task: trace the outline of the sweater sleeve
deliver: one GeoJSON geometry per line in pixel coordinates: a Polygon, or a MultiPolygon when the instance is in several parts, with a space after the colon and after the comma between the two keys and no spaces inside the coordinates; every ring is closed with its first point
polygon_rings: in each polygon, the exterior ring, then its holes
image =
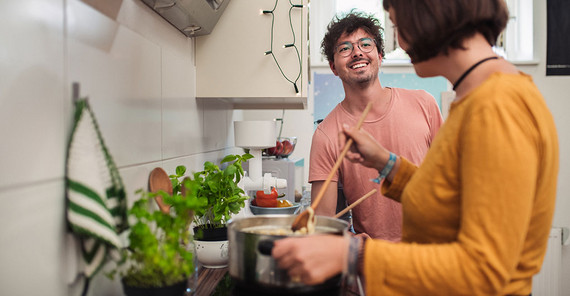
{"type": "Polygon", "coordinates": [[[403,191],[407,183],[414,173],[416,171],[417,167],[412,163],[404,157],[400,157],[400,165],[398,170],[396,173],[392,182],[385,180],[383,182],[381,189],[383,195],[392,199],[396,201],[400,202],[400,198],[403,191]]]}

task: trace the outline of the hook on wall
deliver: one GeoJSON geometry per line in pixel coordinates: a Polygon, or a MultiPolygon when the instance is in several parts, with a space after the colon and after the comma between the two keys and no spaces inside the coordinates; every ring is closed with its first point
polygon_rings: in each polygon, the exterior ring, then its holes
{"type": "Polygon", "coordinates": [[[81,99],[85,100],[87,103],[88,99],[87,97],[81,98],[80,95],[80,83],[76,82],[73,82],[72,85],[72,99],[73,103],[76,103],[81,99]]]}
{"type": "Polygon", "coordinates": [[[72,98],[74,103],[78,101],[79,100],[80,88],[80,84],[77,82],[73,82],[72,85],[72,98]]]}

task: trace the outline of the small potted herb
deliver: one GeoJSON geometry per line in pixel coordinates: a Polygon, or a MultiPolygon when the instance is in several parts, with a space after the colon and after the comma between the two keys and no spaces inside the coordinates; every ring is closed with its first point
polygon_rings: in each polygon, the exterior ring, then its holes
{"type": "Polygon", "coordinates": [[[175,191],[187,190],[187,195],[198,200],[206,200],[206,205],[195,211],[194,220],[194,237],[198,259],[205,267],[217,267],[227,265],[227,230],[226,226],[229,219],[243,208],[248,197],[238,184],[244,175],[242,163],[252,158],[252,154],[246,153],[242,155],[228,155],[223,158],[220,165],[227,164],[223,169],[211,162],[204,162],[204,170],[193,173],[192,177],[183,177],[187,169],[183,166],[177,166],[175,175],[170,176],[175,191]],[[214,253],[217,257],[205,262],[201,254],[206,253],[209,246],[222,250],[214,253]]]}
{"type": "Polygon", "coordinates": [[[188,229],[193,219],[193,212],[202,211],[206,205],[206,200],[189,195],[183,195],[179,192],[169,193],[162,190],[155,192],[148,192],[140,188],[136,192],[140,197],[129,210],[129,215],[131,222],[128,247],[122,251],[122,259],[115,270],[107,275],[112,278],[118,273],[120,277],[126,295],[181,295],[186,288],[188,278],[195,272],[194,259],[194,250],[188,247],[192,240],[192,235],[188,229]],[[153,202],[158,198],[171,209],[167,211],[157,209],[153,202]]]}

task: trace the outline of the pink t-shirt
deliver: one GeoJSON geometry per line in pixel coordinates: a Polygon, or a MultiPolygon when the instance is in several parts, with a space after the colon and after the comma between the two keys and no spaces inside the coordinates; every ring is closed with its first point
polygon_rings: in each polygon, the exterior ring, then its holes
{"type": "MultiPolygon", "coordinates": [[[[428,93],[422,90],[411,90],[396,88],[392,88],[392,98],[388,104],[387,111],[381,117],[367,120],[363,123],[362,128],[372,135],[381,144],[387,149],[406,158],[418,166],[425,155],[443,120],[435,99],[428,93]]],[[[392,241],[399,241],[401,236],[402,213],[400,204],[381,195],[379,185],[369,180],[376,178],[379,174],[377,170],[365,167],[359,164],[354,164],[344,159],[337,173],[332,180],[342,184],[347,203],[351,204],[374,188],[379,189],[377,193],[352,209],[352,215],[354,228],[357,233],[365,232],[373,238],[380,238],[392,241]]],[[[355,127],[359,118],[352,115],[339,103],[318,126],[313,136],[310,157],[309,182],[324,181],[328,175],[342,149],[338,143],[338,135],[343,123],[355,127]]]]}

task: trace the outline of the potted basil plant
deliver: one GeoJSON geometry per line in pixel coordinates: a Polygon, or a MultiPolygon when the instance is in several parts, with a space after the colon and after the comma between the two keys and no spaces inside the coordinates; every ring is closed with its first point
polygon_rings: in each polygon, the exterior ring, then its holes
{"type": "Polygon", "coordinates": [[[186,191],[187,195],[198,200],[206,200],[205,206],[195,210],[194,219],[194,237],[197,259],[204,266],[213,268],[226,266],[228,261],[227,222],[245,206],[245,202],[248,198],[238,184],[244,175],[242,163],[252,158],[252,154],[246,153],[242,155],[228,155],[223,158],[219,166],[209,161],[205,162],[202,171],[193,173],[191,177],[183,177],[187,169],[183,166],[177,166],[175,175],[171,175],[174,191],[186,191]],[[226,165],[222,170],[221,165],[226,165]]]}

